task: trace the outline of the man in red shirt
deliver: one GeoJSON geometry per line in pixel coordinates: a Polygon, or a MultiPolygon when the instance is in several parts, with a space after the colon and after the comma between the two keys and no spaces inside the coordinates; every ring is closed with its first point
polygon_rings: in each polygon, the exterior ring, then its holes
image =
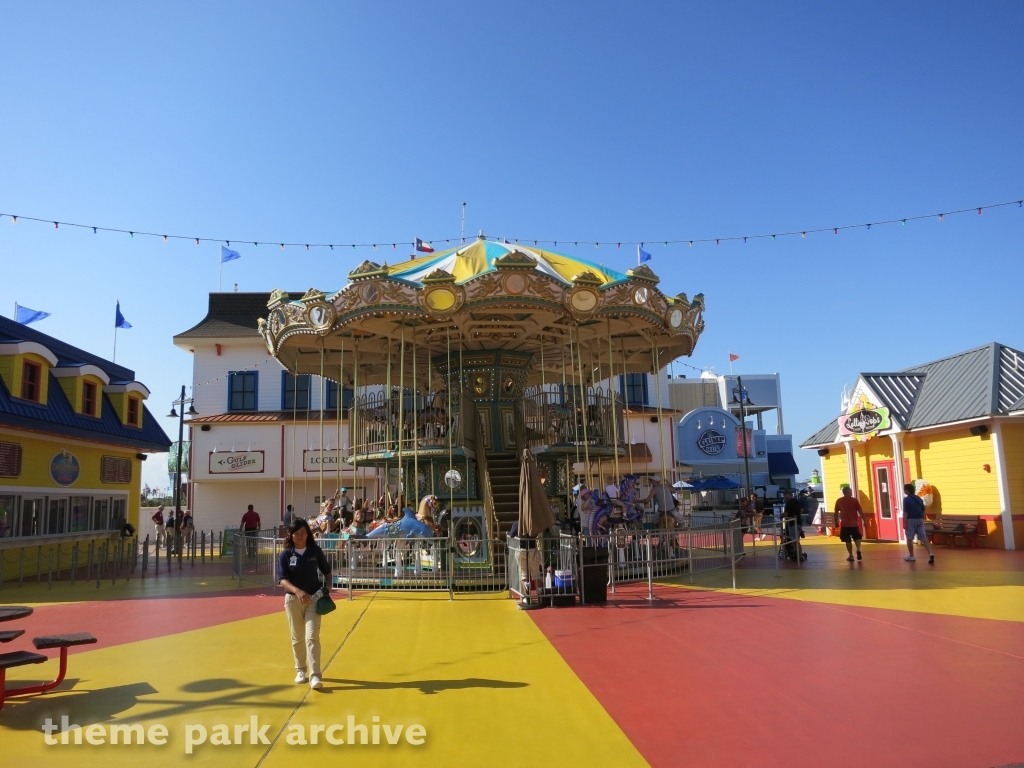
{"type": "Polygon", "coordinates": [[[852,494],[852,489],[848,486],[842,489],[842,497],[836,500],[834,510],[839,516],[840,538],[846,545],[848,552],[848,561],[854,562],[853,545],[856,544],[856,558],[859,562],[862,558],[860,544],[862,537],[862,526],[866,526],[866,521],[860,503],[852,494]]]}
{"type": "Polygon", "coordinates": [[[249,559],[253,559],[256,553],[257,537],[261,524],[259,515],[255,512],[252,504],[249,504],[246,512],[242,517],[240,527],[242,535],[246,538],[246,554],[249,559]]]}

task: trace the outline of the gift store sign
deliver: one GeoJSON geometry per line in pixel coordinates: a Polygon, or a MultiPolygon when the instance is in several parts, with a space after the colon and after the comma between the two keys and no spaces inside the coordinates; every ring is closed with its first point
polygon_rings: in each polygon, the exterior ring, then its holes
{"type": "Polygon", "coordinates": [[[210,452],[209,457],[209,474],[237,474],[264,473],[264,451],[255,451],[210,452]]]}

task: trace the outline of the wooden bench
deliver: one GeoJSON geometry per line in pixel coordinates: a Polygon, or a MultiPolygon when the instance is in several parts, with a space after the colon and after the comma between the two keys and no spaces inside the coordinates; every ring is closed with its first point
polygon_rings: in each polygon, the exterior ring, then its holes
{"type": "MultiPolygon", "coordinates": [[[[42,663],[48,660],[45,655],[22,651],[0,654],[0,709],[2,709],[6,698],[45,692],[55,688],[63,682],[67,669],[67,656],[69,647],[96,643],[97,639],[89,633],[70,633],[59,635],[45,636],[33,638],[33,643],[37,650],[60,648],[60,664],[58,675],[52,682],[10,689],[5,689],[5,677],[6,669],[24,665],[42,663]]],[[[14,630],[19,634],[23,631],[14,630]]]]}
{"type": "Polygon", "coordinates": [[[935,543],[935,536],[940,535],[946,536],[952,546],[956,546],[956,537],[961,536],[968,540],[968,546],[978,547],[977,539],[979,535],[980,525],[980,518],[976,516],[948,515],[941,515],[934,518],[926,519],[924,526],[931,543],[935,543]]]}

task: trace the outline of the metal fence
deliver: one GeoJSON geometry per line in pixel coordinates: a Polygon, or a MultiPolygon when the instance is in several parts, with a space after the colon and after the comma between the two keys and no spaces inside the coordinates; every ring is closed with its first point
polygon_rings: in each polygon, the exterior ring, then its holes
{"type": "Polygon", "coordinates": [[[135,571],[139,557],[139,545],[136,537],[121,538],[115,535],[105,538],[88,538],[84,536],[79,540],[66,541],[70,536],[60,541],[27,541],[20,546],[6,546],[0,549],[0,590],[16,582],[20,588],[26,580],[41,583],[45,580],[50,590],[55,582],[95,582],[97,587],[108,578],[114,583],[121,578],[127,579],[135,571]]]}
{"type": "MultiPolygon", "coordinates": [[[[330,563],[332,588],[348,591],[349,600],[356,590],[432,591],[448,593],[450,600],[465,592],[509,592],[510,596],[527,604],[567,605],[579,601],[585,604],[605,601],[609,588],[614,595],[617,585],[647,582],[649,598],[653,599],[653,580],[688,575],[691,583],[701,574],[729,567],[736,588],[735,564],[744,556],[741,521],[695,517],[679,528],[664,530],[624,530],[602,537],[561,534],[557,537],[459,540],[448,538],[384,539],[343,539],[322,537],[317,540],[330,563]]],[[[273,531],[250,534],[233,533],[233,575],[240,581],[273,588],[277,586],[276,567],[284,543],[273,531]]],[[[769,525],[764,527],[781,555],[787,545],[784,531],[769,525]]]]}

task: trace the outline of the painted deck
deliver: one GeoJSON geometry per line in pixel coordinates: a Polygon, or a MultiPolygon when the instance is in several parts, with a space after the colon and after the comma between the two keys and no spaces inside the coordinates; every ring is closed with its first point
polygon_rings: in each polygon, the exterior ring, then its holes
{"type": "MultiPolygon", "coordinates": [[[[115,584],[2,585],[0,603],[33,605],[36,614],[17,624],[27,635],[0,650],[31,649],[29,637],[59,631],[90,631],[101,642],[72,651],[66,683],[49,695],[10,700],[0,713],[3,766],[179,765],[276,766],[341,757],[351,765],[584,766],[907,766],[986,768],[1024,762],[1024,742],[1019,726],[1024,695],[1024,552],[937,548],[937,565],[905,563],[903,546],[866,543],[863,562],[850,564],[837,541],[811,538],[805,568],[788,564],[777,573],[770,549],[762,545],[741,565],[735,592],[724,573],[658,583],[650,603],[645,588],[620,587],[607,606],[522,612],[503,597],[460,597],[450,603],[444,595],[359,594],[323,620],[324,690],[293,685],[288,633],[279,595],[237,587],[219,564],[115,584]],[[47,717],[59,723],[62,715],[79,725],[164,724],[169,732],[167,745],[45,745],[41,727],[47,717]],[[290,745],[286,740],[294,725],[347,723],[423,725],[425,744],[347,744],[290,745]],[[185,755],[185,726],[248,725],[252,716],[265,726],[268,745],[258,744],[202,745],[185,755]]],[[[56,671],[54,662],[10,671],[10,681],[43,679],[56,671]]]]}

